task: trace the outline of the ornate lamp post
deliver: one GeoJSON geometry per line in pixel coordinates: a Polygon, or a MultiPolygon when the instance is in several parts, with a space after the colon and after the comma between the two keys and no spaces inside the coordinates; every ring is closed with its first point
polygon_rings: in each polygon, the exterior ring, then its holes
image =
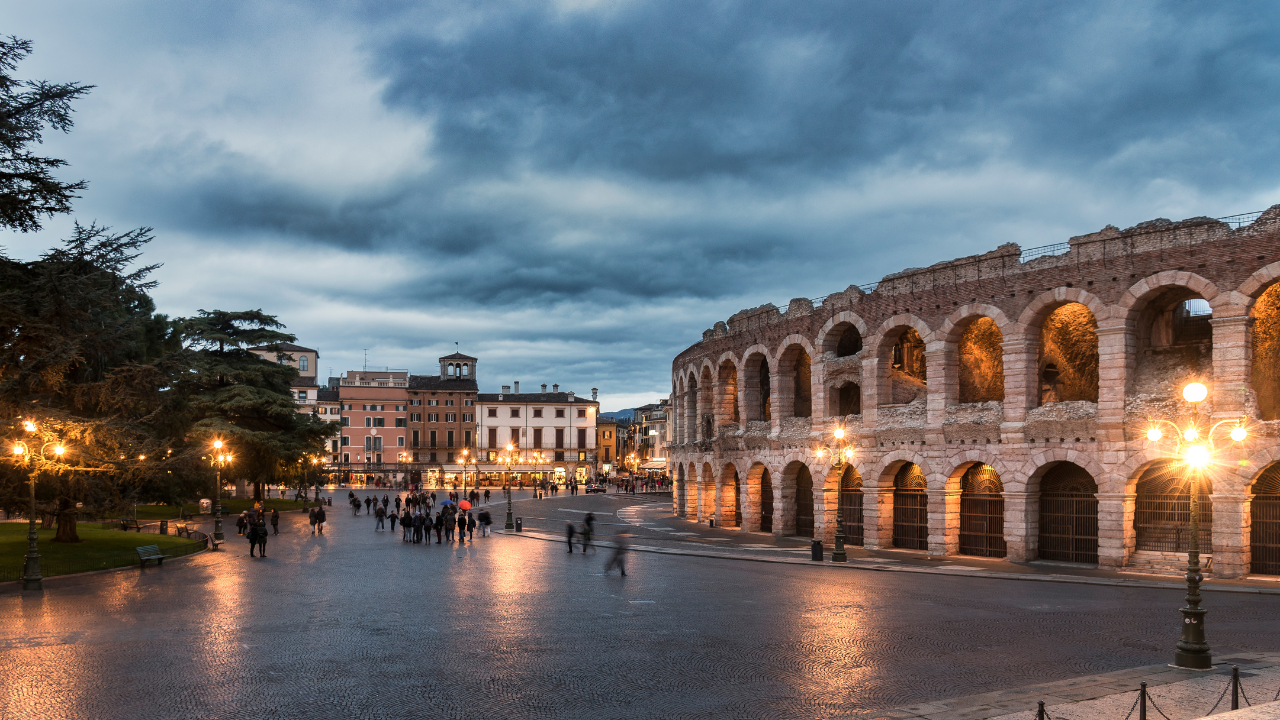
{"type": "Polygon", "coordinates": [[[514,529],[514,525],[512,505],[512,495],[510,477],[510,472],[514,462],[514,445],[508,444],[505,449],[505,454],[499,457],[499,461],[507,467],[504,477],[505,486],[504,489],[507,499],[507,511],[504,529],[510,530],[514,529]]]}
{"type": "MultiPolygon", "coordinates": [[[[21,589],[39,591],[43,589],[38,548],[38,534],[36,520],[36,499],[35,494],[36,472],[29,472],[30,491],[28,549],[24,564],[24,571],[21,589]]],[[[26,441],[17,441],[12,448],[15,460],[25,468],[29,468],[31,453],[26,441]]],[[[41,460],[45,460],[44,454],[49,445],[54,445],[54,452],[59,460],[67,449],[56,441],[48,441],[42,446],[40,452],[41,460]]],[[[27,432],[33,432],[37,429],[32,421],[23,421],[23,429],[27,432]]]]}
{"type": "Polygon", "coordinates": [[[1193,382],[1183,388],[1183,397],[1192,407],[1192,418],[1186,426],[1181,427],[1169,420],[1158,420],[1147,430],[1147,441],[1159,443],[1164,436],[1161,426],[1172,428],[1176,456],[1182,459],[1186,472],[1185,477],[1190,487],[1188,562],[1185,577],[1187,584],[1186,606],[1180,609],[1182,616],[1181,637],[1177,646],[1173,666],[1194,669],[1208,669],[1212,667],[1210,648],[1206,640],[1204,622],[1207,611],[1200,607],[1200,586],[1203,579],[1199,556],[1199,496],[1200,482],[1205,470],[1214,460],[1214,435],[1224,425],[1230,426],[1229,437],[1235,443],[1242,443],[1248,436],[1243,420],[1223,420],[1210,427],[1206,433],[1201,431],[1197,409],[1199,403],[1206,399],[1209,390],[1201,383],[1193,382]]]}
{"type": "Polygon", "coordinates": [[[543,482],[540,468],[546,461],[546,457],[544,453],[539,450],[535,450],[531,454],[528,459],[533,468],[533,473],[539,477],[535,482],[534,489],[536,495],[537,487],[536,483],[543,482]]]}
{"type": "Polygon", "coordinates": [[[636,475],[640,464],[640,460],[635,453],[629,453],[625,460],[625,465],[628,469],[630,474],[630,482],[634,483],[636,480],[636,475]]]}
{"type": "Polygon", "coordinates": [[[820,460],[830,454],[832,469],[837,475],[836,527],[832,557],[832,562],[848,562],[844,544],[843,522],[841,501],[842,489],[842,470],[845,463],[852,460],[854,453],[854,448],[848,445],[845,438],[846,434],[843,428],[838,427],[833,431],[834,447],[822,444],[816,448],[815,453],[820,460]]]}
{"type": "Polygon", "coordinates": [[[213,549],[217,550],[217,545],[224,541],[222,522],[220,498],[221,482],[220,478],[221,470],[233,461],[233,457],[229,452],[223,453],[224,444],[222,440],[215,440],[213,444],[214,454],[210,456],[211,465],[215,466],[216,470],[214,507],[214,531],[213,536],[214,540],[213,549]]]}

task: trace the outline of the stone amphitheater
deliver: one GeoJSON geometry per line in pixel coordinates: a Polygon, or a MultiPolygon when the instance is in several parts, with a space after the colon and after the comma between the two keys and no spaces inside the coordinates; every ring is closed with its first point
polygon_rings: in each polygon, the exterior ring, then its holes
{"type": "Polygon", "coordinates": [[[784,311],[771,304],[741,311],[703,333],[703,339],[676,356],[672,368],[674,513],[742,531],[833,540],[838,516],[848,545],[941,555],[962,554],[1175,572],[1186,563],[1192,491],[1200,500],[1200,546],[1213,576],[1280,575],[1280,287],[1280,216],[1279,204],[1265,211],[1222,219],[1152,220],[1122,231],[1114,226],[1055,245],[1027,250],[1009,243],[987,253],[907,270],[815,300],[795,298],[784,311]],[[1185,463],[1193,426],[1196,445],[1212,451],[1212,462],[1200,472],[1185,463]],[[1197,404],[1184,400],[1183,388],[1194,381],[1208,386],[1208,397],[1197,404]],[[830,452],[843,453],[847,443],[853,460],[833,469],[830,452]]]}

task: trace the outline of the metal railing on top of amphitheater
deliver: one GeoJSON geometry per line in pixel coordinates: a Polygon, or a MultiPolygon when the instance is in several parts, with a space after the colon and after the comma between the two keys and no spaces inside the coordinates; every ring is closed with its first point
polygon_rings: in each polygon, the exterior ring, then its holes
{"type": "MultiPolygon", "coordinates": [[[[1062,242],[1022,249],[1019,258],[1019,262],[1024,263],[1036,258],[1064,254],[1070,251],[1071,247],[1070,242],[1062,242]]],[[[1266,211],[1255,211],[1216,218],[1213,219],[1226,224],[1234,230],[1252,224],[1266,211]]],[[[872,294],[877,288],[880,282],[872,282],[856,286],[865,294],[872,294]]],[[[810,299],[816,307],[822,304],[825,299],[836,293],[831,293],[826,295],[815,297],[810,299]]],[[[786,307],[786,302],[780,307],[786,307]]]]}

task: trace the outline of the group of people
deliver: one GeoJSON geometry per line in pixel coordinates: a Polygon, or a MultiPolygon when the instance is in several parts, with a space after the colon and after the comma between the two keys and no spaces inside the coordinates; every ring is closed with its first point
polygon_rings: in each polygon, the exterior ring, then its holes
{"type": "Polygon", "coordinates": [[[278,535],[279,513],[275,508],[268,514],[260,504],[255,504],[254,508],[243,512],[237,519],[238,534],[245,536],[249,540],[251,548],[251,557],[261,556],[265,557],[267,539],[270,534],[278,535]],[[268,533],[267,526],[268,517],[272,528],[272,533],[268,533]]]}
{"type": "MultiPolygon", "coordinates": [[[[366,512],[375,518],[375,532],[386,530],[388,521],[393,533],[397,522],[401,524],[402,541],[416,544],[430,541],[430,535],[434,529],[438,544],[454,541],[455,533],[459,542],[474,541],[474,534],[478,527],[483,537],[491,534],[492,519],[488,510],[481,510],[474,515],[470,509],[460,508],[461,493],[449,492],[433,515],[433,509],[437,507],[436,492],[410,493],[403,499],[398,495],[393,499],[385,493],[380,500],[374,496],[366,496],[362,502],[353,491],[349,491],[349,501],[356,516],[363,503],[366,512]]],[[[490,499],[490,491],[471,490],[466,494],[469,504],[478,504],[483,496],[485,503],[490,499]]]]}

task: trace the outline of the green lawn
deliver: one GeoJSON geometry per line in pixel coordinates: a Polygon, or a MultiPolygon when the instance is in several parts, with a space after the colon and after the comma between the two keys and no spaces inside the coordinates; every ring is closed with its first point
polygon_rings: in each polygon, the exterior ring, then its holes
{"type": "MultiPolygon", "coordinates": [[[[171,536],[97,529],[96,524],[82,523],[77,526],[82,543],[73,544],[52,542],[55,529],[38,530],[38,548],[41,558],[42,575],[47,576],[67,574],[134,565],[138,563],[135,547],[147,545],[159,545],[165,554],[174,555],[173,551],[189,551],[197,541],[171,536]]],[[[24,522],[0,522],[0,581],[19,579],[28,545],[28,524],[24,522]]]]}
{"type": "MultiPolygon", "coordinates": [[[[166,519],[175,519],[179,516],[178,507],[170,505],[139,505],[136,509],[138,522],[152,521],[166,519]]],[[[222,499],[222,515],[236,515],[253,507],[254,501],[250,499],[222,499]]],[[[298,511],[306,507],[304,503],[286,499],[271,498],[265,501],[265,506],[268,512],[273,509],[277,509],[282,513],[291,510],[298,511]]],[[[187,503],[182,507],[188,515],[196,514],[199,509],[197,503],[187,503]]]]}

